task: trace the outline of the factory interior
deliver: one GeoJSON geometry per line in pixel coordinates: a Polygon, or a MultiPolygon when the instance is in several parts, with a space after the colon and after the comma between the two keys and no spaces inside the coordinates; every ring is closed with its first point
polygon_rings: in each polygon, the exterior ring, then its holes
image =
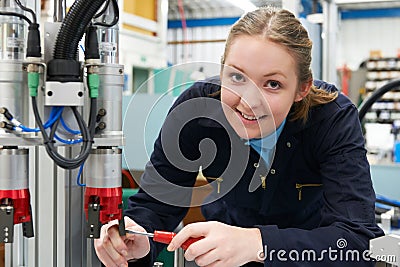
{"type": "MultiPolygon", "coordinates": [[[[375,195],[375,220],[385,235],[369,240],[369,256],[376,261],[376,266],[400,266],[400,1],[392,0],[92,0],[0,0],[0,267],[102,267],[93,243],[100,238],[102,226],[118,219],[120,235],[125,235],[123,213],[128,207],[128,198],[138,193],[143,175],[168,112],[178,97],[198,81],[221,75],[221,60],[229,31],[233,24],[247,12],[266,6],[287,9],[295,15],[307,31],[313,44],[311,67],[313,78],[334,84],[357,108],[365,142],[365,150],[375,195]]],[[[211,191],[223,188],[224,182],[218,178],[205,178],[200,167],[194,186],[200,189],[193,192],[191,205],[175,232],[192,223],[205,221],[200,205],[211,191]]],[[[185,259],[183,248],[172,252],[163,249],[152,266],[177,267],[195,267],[197,263],[185,259]]],[[[327,265],[288,265],[279,266],[323,266],[327,265]]],[[[299,186],[299,201],[302,192],[299,186]]]]}

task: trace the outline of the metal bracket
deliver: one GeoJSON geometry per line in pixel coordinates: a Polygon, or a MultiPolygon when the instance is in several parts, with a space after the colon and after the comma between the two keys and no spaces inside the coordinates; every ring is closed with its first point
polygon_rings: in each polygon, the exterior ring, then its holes
{"type": "MultiPolygon", "coordinates": [[[[125,236],[126,234],[125,227],[124,216],[122,216],[122,217],[119,221],[119,232],[120,236],[125,236]]],[[[123,208],[123,206],[122,202],[119,206],[119,207],[122,211],[123,208]]]]}
{"type": "Polygon", "coordinates": [[[7,205],[2,205],[0,208],[0,243],[12,243],[13,241],[14,225],[14,207],[12,206],[7,205]]]}
{"type": "Polygon", "coordinates": [[[22,223],[23,229],[23,236],[29,238],[33,237],[34,236],[33,225],[32,221],[28,221],[30,222],[26,222],[22,223]]]}
{"type": "Polygon", "coordinates": [[[84,88],[83,83],[79,82],[68,82],[68,87],[66,90],[66,83],[56,82],[46,82],[45,95],[45,106],[84,106],[84,88]]]}
{"type": "Polygon", "coordinates": [[[100,205],[96,203],[89,203],[88,206],[88,219],[86,227],[86,237],[89,238],[100,238],[101,223],[100,222],[100,205]]]}
{"type": "Polygon", "coordinates": [[[23,236],[29,238],[34,236],[33,223],[32,223],[33,221],[31,209],[31,205],[29,211],[30,212],[31,220],[32,221],[24,222],[22,223],[23,229],[23,236]]]}

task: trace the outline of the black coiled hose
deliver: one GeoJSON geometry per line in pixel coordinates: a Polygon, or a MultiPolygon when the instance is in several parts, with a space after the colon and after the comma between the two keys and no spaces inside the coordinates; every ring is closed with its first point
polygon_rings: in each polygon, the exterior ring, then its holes
{"type": "Polygon", "coordinates": [[[400,79],[396,79],[396,80],[391,81],[386,84],[372,93],[371,96],[364,100],[359,107],[359,117],[360,121],[362,121],[367,112],[373,104],[374,103],[378,100],[387,92],[400,87],[400,79]]]}
{"type": "Polygon", "coordinates": [[[72,60],[76,59],[77,55],[78,48],[79,42],[83,36],[87,27],[91,20],[99,9],[106,0],[76,0],[64,19],[59,32],[57,36],[54,50],[53,55],[53,59],[63,59],[72,60]]]}

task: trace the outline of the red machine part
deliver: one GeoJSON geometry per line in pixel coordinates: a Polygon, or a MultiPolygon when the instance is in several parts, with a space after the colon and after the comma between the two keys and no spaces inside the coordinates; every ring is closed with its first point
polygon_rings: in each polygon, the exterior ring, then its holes
{"type": "Polygon", "coordinates": [[[86,187],[85,196],[84,195],[85,201],[84,207],[85,209],[86,219],[88,219],[88,207],[89,203],[96,203],[100,205],[100,216],[99,221],[103,224],[115,219],[122,220],[122,187],[112,188],[96,188],[86,187]]]}
{"type": "Polygon", "coordinates": [[[0,190],[0,203],[3,203],[3,200],[7,199],[11,199],[12,201],[12,205],[14,209],[14,224],[17,224],[25,222],[30,222],[31,220],[30,201],[30,194],[28,189],[22,189],[18,190],[0,190]]]}

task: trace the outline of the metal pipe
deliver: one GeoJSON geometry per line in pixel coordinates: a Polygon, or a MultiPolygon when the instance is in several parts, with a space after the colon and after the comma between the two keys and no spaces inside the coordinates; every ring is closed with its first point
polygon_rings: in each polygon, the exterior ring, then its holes
{"type": "MultiPolygon", "coordinates": [[[[25,46],[24,39],[25,41],[26,24],[24,21],[14,16],[0,16],[0,59],[4,60],[23,61],[25,54],[25,46]]],[[[13,12],[23,14],[23,10],[22,10],[16,5],[14,1],[0,1],[0,11],[13,12]]]]}
{"type": "Polygon", "coordinates": [[[98,102],[98,108],[104,112],[103,116],[100,117],[98,121],[99,125],[103,122],[104,128],[96,129],[96,137],[102,137],[113,136],[122,134],[122,93],[124,84],[123,67],[122,65],[112,64],[107,64],[107,65],[99,69],[99,74],[100,82],[98,102]]]}
{"type": "Polygon", "coordinates": [[[334,1],[328,0],[324,0],[322,4],[323,13],[324,17],[322,39],[323,44],[322,67],[322,79],[328,82],[337,83],[336,64],[336,56],[337,42],[336,42],[338,15],[338,8],[334,1]]]}
{"type": "Polygon", "coordinates": [[[119,62],[119,30],[118,25],[116,25],[110,28],[100,27],[99,26],[98,34],[100,57],[102,63],[111,64],[118,64],[119,62]]]}
{"type": "Polygon", "coordinates": [[[62,22],[66,14],[66,0],[54,0],[54,6],[53,21],[56,22],[62,22]]]}
{"type": "MultiPolygon", "coordinates": [[[[98,26],[98,36],[99,44],[100,58],[102,63],[111,64],[119,64],[119,28],[118,24],[111,27],[98,26]]],[[[107,21],[111,21],[115,14],[114,5],[110,2],[104,11],[102,15],[94,19],[95,22],[99,22],[104,23],[107,21]]]]}

